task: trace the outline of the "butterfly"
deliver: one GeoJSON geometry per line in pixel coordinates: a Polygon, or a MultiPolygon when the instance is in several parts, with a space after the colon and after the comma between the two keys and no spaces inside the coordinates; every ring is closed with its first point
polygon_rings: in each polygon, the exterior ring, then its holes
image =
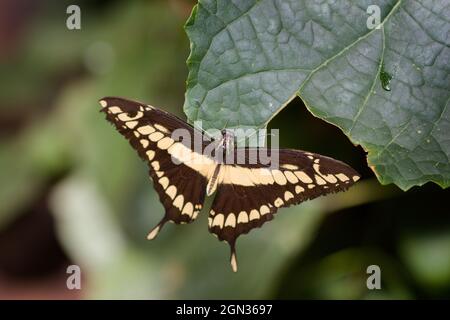
{"type": "Polygon", "coordinates": [[[326,194],[344,191],[361,178],[354,169],[342,162],[325,156],[305,151],[289,149],[276,149],[278,166],[257,160],[262,150],[271,155],[273,151],[261,148],[238,148],[233,144],[234,138],[225,131],[219,140],[206,139],[202,132],[174,115],[146,104],[117,97],[105,97],[99,101],[106,118],[129,142],[141,158],[148,164],[150,176],[160,200],[165,209],[165,214],[159,223],[149,232],[147,239],[151,240],[156,237],[165,223],[185,224],[193,222],[203,208],[205,196],[215,195],[208,217],[209,231],[222,241],[226,241],[231,248],[230,263],[233,271],[237,272],[236,240],[239,236],[261,226],[266,222],[272,220],[279,208],[291,206],[326,194]],[[230,154],[236,159],[243,154],[244,161],[236,162],[227,161],[228,157],[216,157],[230,154]]]}

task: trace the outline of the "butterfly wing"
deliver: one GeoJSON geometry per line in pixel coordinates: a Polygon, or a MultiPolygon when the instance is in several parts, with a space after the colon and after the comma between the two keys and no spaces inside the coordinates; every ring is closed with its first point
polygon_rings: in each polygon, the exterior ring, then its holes
{"type": "Polygon", "coordinates": [[[181,161],[174,162],[172,157],[182,150],[192,150],[194,139],[187,139],[186,134],[194,137],[195,129],[177,117],[163,111],[141,103],[114,97],[106,97],[99,101],[102,107],[101,111],[106,114],[106,119],[113,124],[118,131],[127,139],[140,156],[149,166],[149,172],[160,200],[165,209],[165,214],[160,223],[152,229],[147,238],[154,239],[165,222],[169,221],[178,224],[189,223],[195,220],[203,205],[207,183],[206,174],[202,175],[192,168],[181,161]],[[183,136],[175,137],[173,132],[178,129],[184,129],[183,136]]]}
{"type": "MultiPolygon", "coordinates": [[[[178,224],[193,222],[202,208],[208,183],[212,181],[211,191],[217,187],[217,193],[208,218],[209,230],[221,240],[227,241],[231,248],[231,263],[233,270],[238,270],[235,252],[235,243],[240,234],[244,234],[272,219],[279,208],[292,205],[330,193],[344,191],[360,178],[359,174],[347,165],[339,161],[316,154],[295,150],[279,150],[279,167],[272,168],[268,165],[262,165],[261,161],[254,163],[245,160],[244,165],[220,163],[204,155],[202,150],[210,143],[201,141],[199,152],[195,147],[196,136],[203,136],[188,124],[173,115],[144,104],[120,98],[108,97],[99,101],[107,118],[127,140],[149,166],[149,172],[157,192],[166,212],[160,223],[149,234],[147,239],[152,239],[157,235],[164,223],[171,221],[178,224]],[[181,129],[189,135],[173,135],[177,129],[181,129]]],[[[261,153],[261,149],[247,149],[248,160],[255,158],[254,153],[261,153]]]]}
{"type": "Polygon", "coordinates": [[[303,151],[283,149],[279,151],[279,167],[272,169],[269,165],[265,166],[256,164],[234,165],[222,165],[222,182],[218,188],[217,194],[213,202],[208,219],[210,232],[216,235],[221,240],[227,241],[231,248],[231,263],[233,270],[237,271],[237,264],[235,252],[235,241],[241,234],[245,234],[254,228],[261,227],[265,222],[273,219],[274,215],[279,208],[291,206],[316,197],[345,190],[358,180],[360,176],[357,172],[347,165],[331,158],[303,151]]]}

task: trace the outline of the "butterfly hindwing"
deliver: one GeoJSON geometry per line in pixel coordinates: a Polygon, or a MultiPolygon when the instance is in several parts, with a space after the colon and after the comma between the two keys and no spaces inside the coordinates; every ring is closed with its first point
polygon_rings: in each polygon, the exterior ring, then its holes
{"type": "Polygon", "coordinates": [[[260,227],[267,221],[272,220],[278,209],[282,207],[286,207],[327,194],[345,190],[360,178],[359,174],[349,166],[339,161],[321,155],[295,150],[284,149],[279,151],[279,166],[273,168],[256,164],[226,165],[222,167],[222,179],[223,183],[219,186],[209,214],[209,230],[221,240],[227,241],[231,247],[231,263],[233,270],[237,268],[235,252],[235,243],[239,235],[247,233],[254,228],[260,227]]]}
{"type": "Polygon", "coordinates": [[[201,209],[204,201],[207,179],[190,167],[180,162],[175,163],[172,159],[169,150],[174,150],[187,141],[174,140],[172,134],[174,130],[183,128],[193,136],[194,130],[190,125],[168,113],[144,104],[120,98],[109,97],[101,100],[102,110],[106,115],[107,120],[112,123],[121,134],[126,137],[132,146],[149,166],[149,173],[154,183],[154,186],[165,209],[165,215],[159,224],[149,233],[148,238],[153,239],[158,233],[164,223],[169,221],[178,224],[189,223],[196,219],[197,215],[201,209]]]}

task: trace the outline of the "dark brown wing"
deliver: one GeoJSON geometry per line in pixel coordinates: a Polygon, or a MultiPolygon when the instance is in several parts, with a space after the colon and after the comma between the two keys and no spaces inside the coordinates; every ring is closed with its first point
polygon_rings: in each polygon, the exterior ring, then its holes
{"type": "Polygon", "coordinates": [[[360,178],[359,174],[349,166],[339,161],[320,155],[302,151],[300,150],[279,150],[279,167],[273,168],[256,164],[232,165],[224,165],[221,173],[223,177],[209,215],[209,230],[221,240],[227,241],[231,248],[231,263],[233,270],[237,271],[237,265],[235,251],[235,243],[239,235],[248,233],[251,229],[262,226],[265,222],[273,219],[274,215],[279,208],[291,206],[322,195],[346,190],[360,178]]]}
{"type": "Polygon", "coordinates": [[[140,156],[149,166],[149,173],[154,183],[154,186],[165,209],[165,215],[159,224],[152,229],[147,238],[151,239],[155,238],[164,223],[168,221],[178,224],[189,223],[196,219],[197,215],[201,209],[204,201],[207,182],[206,177],[191,167],[182,162],[174,162],[172,156],[181,149],[190,150],[193,146],[193,139],[186,139],[174,137],[173,132],[178,129],[183,129],[193,137],[195,129],[180,119],[168,113],[145,104],[115,97],[107,97],[100,100],[102,110],[106,115],[106,119],[113,124],[116,128],[130,143],[140,156]]]}

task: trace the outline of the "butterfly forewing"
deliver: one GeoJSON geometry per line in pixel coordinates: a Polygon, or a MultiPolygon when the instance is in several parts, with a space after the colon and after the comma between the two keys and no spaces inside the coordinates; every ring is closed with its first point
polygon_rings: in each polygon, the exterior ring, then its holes
{"type": "Polygon", "coordinates": [[[173,162],[171,150],[183,149],[180,147],[192,148],[192,141],[184,141],[174,140],[172,134],[175,129],[184,129],[194,137],[194,128],[176,117],[168,113],[144,104],[119,98],[110,97],[99,100],[106,115],[106,119],[111,122],[122,135],[126,137],[132,146],[143,160],[148,163],[150,176],[154,182],[154,186],[165,209],[165,215],[159,224],[149,233],[148,238],[153,239],[158,233],[164,223],[169,221],[179,224],[192,222],[197,216],[203,205],[207,181],[205,176],[201,175],[197,171],[181,162],[173,162]]]}

